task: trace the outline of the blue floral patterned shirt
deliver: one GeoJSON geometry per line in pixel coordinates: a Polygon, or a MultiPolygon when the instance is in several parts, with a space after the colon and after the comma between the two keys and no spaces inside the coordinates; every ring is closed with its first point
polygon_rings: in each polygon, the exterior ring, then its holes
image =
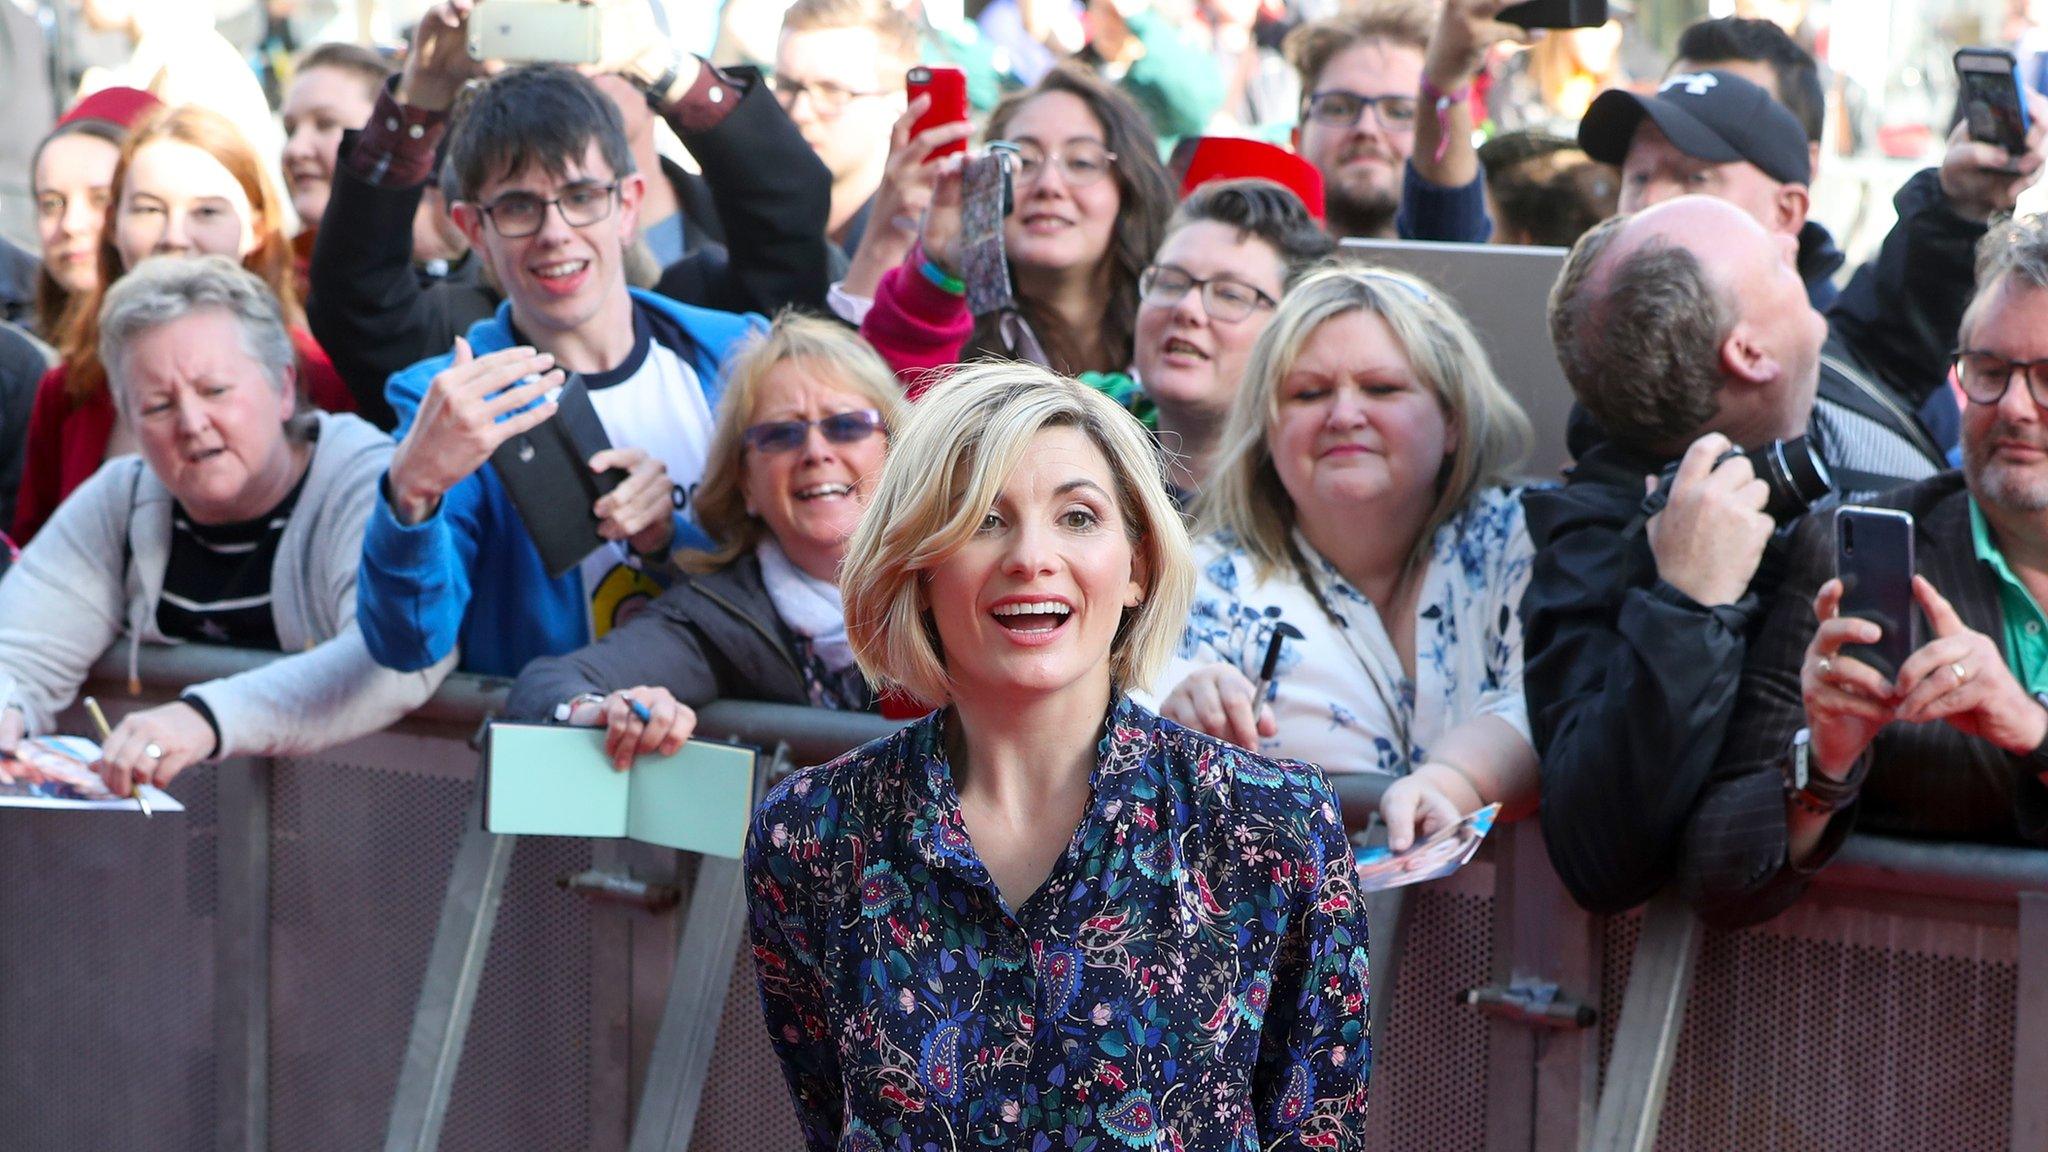
{"type": "Polygon", "coordinates": [[[1092,777],[1089,809],[1046,881],[1015,911],[1009,908],[970,844],[944,752],[944,712],[779,784],[755,815],[746,856],[751,932],[766,1021],[812,1150],[1015,1148],[1032,1151],[1359,1149],[1369,1074],[1367,928],[1350,850],[1329,785],[1313,766],[1262,758],[1180,727],[1123,698],[1112,708],[1092,777]]]}

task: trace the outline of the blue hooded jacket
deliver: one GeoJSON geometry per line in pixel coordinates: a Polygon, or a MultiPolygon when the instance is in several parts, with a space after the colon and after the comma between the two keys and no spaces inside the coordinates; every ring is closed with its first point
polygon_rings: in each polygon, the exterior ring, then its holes
{"type": "MultiPolygon", "coordinates": [[[[566,653],[591,642],[585,589],[578,571],[551,579],[509,496],[489,462],[447,492],[435,514],[415,526],[401,525],[391,507],[388,490],[375,502],[366,533],[356,601],[359,626],[371,653],[380,665],[405,672],[430,667],[460,643],[462,671],[514,677],[533,657],[566,653]]],[[[690,361],[714,412],[722,389],[722,365],[738,341],[766,326],[762,318],[695,307],[633,289],[633,300],[677,327],[693,347],[672,349],[690,361]]],[[[386,394],[399,420],[394,436],[403,441],[434,376],[452,364],[453,352],[419,362],[391,377],[386,394]]],[[[509,301],[492,317],[473,324],[466,337],[476,357],[515,346],[509,301]]],[[[678,519],[678,541],[703,538],[695,528],[678,519]]]]}

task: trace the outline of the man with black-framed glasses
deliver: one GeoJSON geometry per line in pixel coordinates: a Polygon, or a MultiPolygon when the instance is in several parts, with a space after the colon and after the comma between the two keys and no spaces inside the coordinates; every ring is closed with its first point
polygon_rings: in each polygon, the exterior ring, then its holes
{"type": "Polygon", "coordinates": [[[887,0],[797,0],[785,13],[777,46],[772,83],[777,99],[832,176],[831,208],[826,234],[847,255],[857,250],[866,231],[875,195],[883,180],[891,149],[892,128],[906,108],[905,74],[919,57],[919,28],[887,0]]]}
{"type": "MultiPolygon", "coordinates": [[[[568,68],[538,64],[503,72],[478,88],[449,136],[444,184],[451,192],[451,214],[506,296],[495,315],[473,324],[452,351],[395,374],[387,390],[400,438],[365,537],[357,616],[371,653],[383,665],[404,671],[431,665],[459,644],[466,670],[513,676],[533,657],[570,651],[601,635],[661,590],[671,548],[709,543],[683,513],[707,459],[722,364],[737,342],[762,326],[759,317],[698,308],[628,288],[625,263],[646,190],[615,105],[592,81],[568,68]],[[566,575],[551,576],[490,460],[497,447],[553,416],[556,395],[572,373],[579,380],[611,446],[590,457],[589,469],[620,478],[591,508],[606,542],[566,575]]],[[[703,75],[681,76],[677,57],[640,61],[633,71],[660,101],[703,75]]]]}
{"type": "Polygon", "coordinates": [[[1722,923],[1767,919],[1792,902],[1852,830],[2000,844],[2043,845],[2048,832],[2048,573],[2048,224],[2032,219],[1994,227],[1983,243],[1975,297],[1963,317],[1955,365],[1965,402],[1961,430],[1963,466],[1871,502],[1913,515],[1916,609],[1912,652],[1890,676],[1846,646],[1880,640],[1877,625],[1841,615],[1832,517],[1809,517],[1792,542],[1782,583],[1745,665],[1727,742],[1688,827],[1682,881],[1702,913],[1722,923]]]}
{"type": "Polygon", "coordinates": [[[1479,165],[1470,139],[1475,118],[1470,95],[1487,47],[1514,32],[1491,18],[1508,0],[1451,0],[1438,12],[1419,0],[1375,0],[1355,11],[1297,28],[1288,36],[1284,49],[1299,74],[1303,96],[1292,146],[1323,175],[1327,230],[1334,236],[1484,242],[1492,232],[1479,165]]]}

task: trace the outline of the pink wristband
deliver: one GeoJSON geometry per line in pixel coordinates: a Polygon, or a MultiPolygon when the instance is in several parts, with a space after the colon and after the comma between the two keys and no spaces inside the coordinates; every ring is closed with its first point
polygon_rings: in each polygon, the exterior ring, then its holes
{"type": "Polygon", "coordinates": [[[1421,81],[1421,94],[1433,103],[1439,131],[1439,138],[1433,158],[1433,163],[1441,164],[1448,146],[1449,112],[1452,107],[1468,100],[1471,94],[1471,86],[1469,82],[1453,92],[1443,92],[1425,75],[1421,81]]]}

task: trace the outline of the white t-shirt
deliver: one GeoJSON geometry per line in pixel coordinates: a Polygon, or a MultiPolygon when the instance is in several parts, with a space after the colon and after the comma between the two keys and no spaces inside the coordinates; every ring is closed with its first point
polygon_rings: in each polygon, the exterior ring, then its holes
{"type": "MultiPolygon", "coordinates": [[[[594,408],[613,446],[638,447],[662,461],[675,488],[675,507],[686,510],[705,469],[714,418],[695,368],[675,351],[650,337],[643,318],[639,320],[635,350],[617,370],[583,378],[594,408]]],[[[626,542],[609,542],[583,559],[580,569],[588,596],[592,638],[601,637],[661,593],[663,587],[643,570],[626,542]]]]}

